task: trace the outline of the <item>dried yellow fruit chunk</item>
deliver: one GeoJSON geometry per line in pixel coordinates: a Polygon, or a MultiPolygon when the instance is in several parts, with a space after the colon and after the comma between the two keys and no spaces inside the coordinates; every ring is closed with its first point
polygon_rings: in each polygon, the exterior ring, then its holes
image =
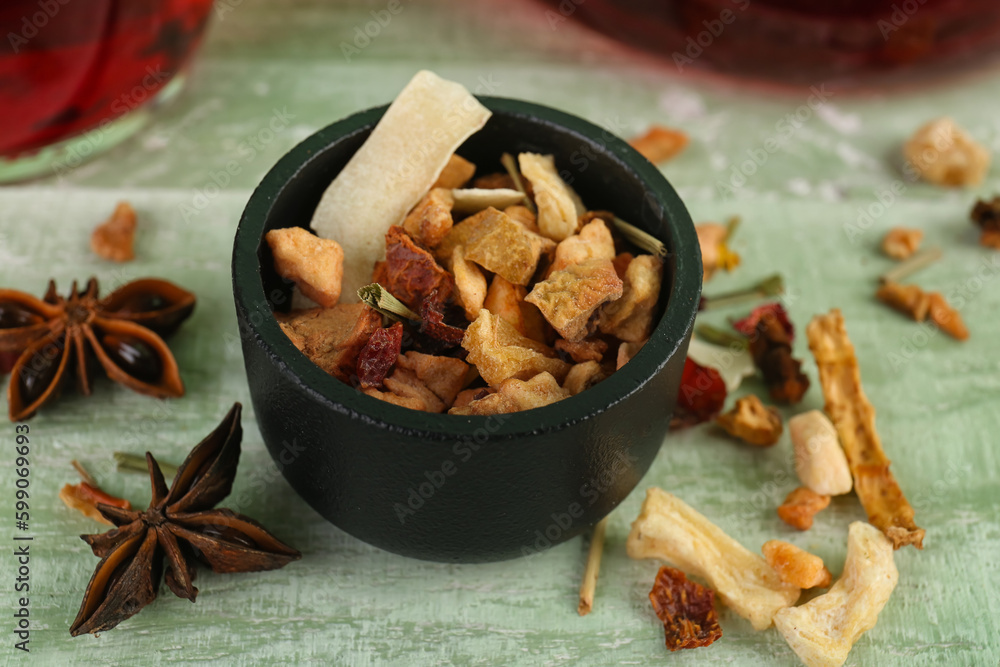
{"type": "Polygon", "coordinates": [[[444,167],[438,176],[432,188],[439,188],[454,189],[463,187],[474,175],[476,168],[475,164],[456,154],[452,154],[444,167]]]}
{"type": "Polygon", "coordinates": [[[801,593],[798,587],[782,581],[777,572],[761,557],[749,551],[676,496],[654,487],[648,490],[640,515],[633,524],[627,542],[628,555],[634,559],[655,558],[668,561],[689,575],[701,576],[715,590],[723,602],[759,630],[768,628],[777,612],[795,603],[801,593]]]}
{"type": "Polygon", "coordinates": [[[821,558],[785,541],[777,540],[770,540],[762,545],[762,552],[767,562],[778,573],[782,580],[803,589],[819,587],[828,587],[833,579],[830,572],[825,566],[821,558]]]}
{"type": "Polygon", "coordinates": [[[904,260],[912,256],[918,249],[922,240],[924,235],[922,230],[899,227],[894,227],[883,237],[882,244],[882,249],[885,254],[893,259],[904,260]]]}
{"type": "Polygon", "coordinates": [[[623,292],[623,282],[617,275],[610,260],[603,259],[592,259],[568,267],[564,270],[554,272],[547,279],[536,284],[525,300],[537,306],[545,318],[562,337],[571,342],[581,341],[593,331],[592,315],[601,304],[619,299],[623,292]]]}
{"type": "Polygon", "coordinates": [[[446,406],[442,400],[421,381],[415,373],[407,369],[397,366],[392,375],[385,378],[384,385],[391,393],[404,398],[418,399],[423,402],[425,411],[437,413],[445,412],[446,406]]]}
{"type": "Polygon", "coordinates": [[[752,445],[763,447],[768,447],[777,443],[783,431],[783,426],[781,416],[774,408],[764,405],[756,395],[749,395],[738,400],[732,410],[718,417],[717,422],[727,433],[752,445]]]}
{"type": "Polygon", "coordinates": [[[648,339],[652,330],[654,316],[659,298],[662,276],[662,259],[651,255],[640,255],[631,261],[625,271],[622,297],[604,306],[601,312],[599,326],[602,333],[613,335],[623,341],[636,342],[648,339]]]}
{"type": "Polygon", "coordinates": [[[455,401],[456,397],[464,385],[469,369],[469,365],[457,358],[431,355],[413,351],[409,351],[398,357],[397,366],[412,372],[442,401],[449,406],[455,401]]]}
{"type": "Polygon", "coordinates": [[[487,283],[485,277],[477,265],[465,259],[463,246],[459,246],[453,251],[451,267],[458,293],[467,318],[471,321],[475,319],[482,308],[487,294],[487,283]]]}
{"type": "Polygon", "coordinates": [[[527,285],[533,276],[542,252],[550,249],[554,245],[551,241],[529,231],[502,212],[494,208],[489,208],[484,211],[471,231],[465,245],[465,257],[492,272],[501,275],[510,282],[517,285],[527,285]]]}
{"type": "Polygon", "coordinates": [[[985,148],[977,143],[950,118],[944,117],[929,122],[917,130],[904,146],[904,154],[906,159],[923,179],[934,184],[948,186],[970,186],[980,184],[989,168],[990,154],[985,148]]]}
{"type": "Polygon", "coordinates": [[[492,386],[497,387],[508,378],[527,380],[542,372],[549,372],[559,380],[565,379],[570,365],[554,356],[554,352],[543,344],[523,336],[509,323],[483,309],[467,329],[461,345],[468,351],[467,361],[475,365],[485,381],[492,386]]]}
{"type": "Polygon", "coordinates": [[[562,241],[576,232],[579,216],[584,213],[584,208],[580,203],[579,198],[563,180],[556,169],[553,156],[530,153],[521,153],[517,158],[522,175],[530,181],[538,211],[537,223],[543,235],[556,241],[562,241]]]}
{"type": "Polygon", "coordinates": [[[450,190],[439,188],[435,188],[430,191],[414,208],[403,221],[403,227],[411,238],[428,248],[433,248],[437,246],[453,227],[452,210],[455,203],[450,190]]]}
{"type": "Polygon", "coordinates": [[[265,237],[274,257],[275,270],[281,277],[294,281],[304,295],[321,306],[330,307],[338,303],[341,292],[344,254],[339,244],[335,241],[320,238],[300,227],[270,230],[265,237]]]}
{"type": "Polygon", "coordinates": [[[807,327],[809,346],[817,362],[822,390],[826,400],[825,411],[837,430],[854,479],[854,489],[872,524],[884,532],[896,548],[911,544],[921,549],[925,530],[915,525],[913,508],[906,499],[890,469],[890,461],[884,452],[875,425],[875,411],[862,389],[860,371],[854,348],[848,337],[841,312],[835,309],[826,315],[816,316],[807,327]]]}
{"type": "Polygon", "coordinates": [[[469,415],[490,415],[522,411],[544,406],[569,397],[570,393],[561,387],[551,373],[543,372],[527,381],[511,378],[501,383],[496,393],[472,401],[461,407],[453,407],[448,414],[469,415]]]}
{"type": "Polygon", "coordinates": [[[584,226],[579,233],[571,236],[560,242],[555,248],[555,258],[550,268],[550,272],[562,270],[571,265],[591,259],[600,259],[613,260],[615,256],[614,241],[608,228],[603,220],[595,219],[584,226]]]}
{"type": "Polygon", "coordinates": [[[874,526],[861,522],[853,522],[849,527],[846,562],[841,576],[828,592],[798,607],[783,609],[774,616],[775,626],[798,656],[807,667],[838,667],[845,662],[852,647],[862,634],[875,626],[879,614],[887,602],[898,581],[898,571],[894,563],[892,544],[874,526]]]}
{"type": "Polygon", "coordinates": [[[820,410],[813,410],[793,417],[789,421],[789,429],[795,455],[795,466],[797,475],[804,485],[817,494],[832,496],[849,493],[854,486],[847,460],[842,448],[835,428],[828,418],[820,410]]]}
{"type": "Polygon", "coordinates": [[[590,360],[573,365],[569,371],[563,384],[564,389],[574,396],[595,385],[606,377],[605,373],[597,361],[590,360]]]}

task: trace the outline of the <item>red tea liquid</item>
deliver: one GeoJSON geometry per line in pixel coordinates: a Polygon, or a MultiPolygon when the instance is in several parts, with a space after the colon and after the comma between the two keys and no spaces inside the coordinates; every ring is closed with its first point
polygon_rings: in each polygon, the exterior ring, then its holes
{"type": "Polygon", "coordinates": [[[113,120],[147,103],[181,70],[200,43],[213,0],[0,0],[0,155],[11,157],[26,153],[102,125],[103,121],[113,120]]]}
{"type": "Polygon", "coordinates": [[[832,79],[846,84],[912,80],[934,72],[945,72],[979,64],[1000,54],[1000,0],[546,0],[556,15],[580,20],[626,44],[659,53],[679,70],[708,69],[734,75],[801,85],[815,85],[832,79]]]}

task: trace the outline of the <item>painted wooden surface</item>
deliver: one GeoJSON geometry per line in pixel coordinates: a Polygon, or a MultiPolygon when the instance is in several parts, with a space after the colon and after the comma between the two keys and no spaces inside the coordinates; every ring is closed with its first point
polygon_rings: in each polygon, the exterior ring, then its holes
{"type": "MultiPolygon", "coordinates": [[[[860,639],[848,665],[999,664],[1000,464],[998,457],[1000,362],[994,336],[1000,324],[1000,256],[979,247],[966,215],[975,195],[1000,191],[1000,169],[977,191],[945,191],[906,181],[898,170],[898,146],[913,128],[931,117],[949,113],[995,152],[1000,151],[1000,74],[988,74],[933,89],[862,99],[833,96],[788,136],[776,152],[732,193],[719,187],[808,95],[769,96],[685,78],[567,23],[551,28],[542,10],[521,1],[409,3],[366,49],[347,63],[339,47],[385,3],[244,0],[218,17],[188,92],[138,138],[64,176],[0,190],[0,284],[40,294],[51,276],[66,290],[72,279],[95,275],[109,287],[121,280],[148,275],[167,277],[198,293],[199,308],[171,342],[187,385],[187,397],[163,403],[99,381],[92,398],[70,395],[32,420],[31,655],[14,651],[8,614],[1,659],[56,664],[87,661],[110,665],[195,663],[215,659],[236,663],[552,665],[665,664],[798,664],[776,631],[758,632],[726,609],[721,614],[725,636],[711,648],[669,655],[646,597],[658,564],[628,560],[623,543],[647,485],[660,485],[695,506],[753,551],[770,538],[785,538],[822,556],[836,574],[843,563],[847,524],[864,516],[854,496],[837,498],[809,533],[796,533],[779,522],[773,509],[795,484],[788,439],[768,451],[751,450],[702,427],[670,437],[640,488],[612,516],[594,613],[577,617],[576,594],[587,545],[579,538],[529,560],[472,567],[422,563],[376,551],[327,524],[292,493],[267,455],[253,422],[238,343],[229,282],[229,258],[236,221],[252,187],[282,153],[316,129],[352,111],[389,100],[418,67],[431,67],[470,86],[562,107],[628,136],[656,120],[691,133],[692,147],[664,168],[698,220],[744,217],[736,245],[746,261],[734,274],[713,280],[706,292],[723,291],[780,269],[790,286],[787,304],[800,331],[814,313],[843,308],[888,455],[927,535],[925,550],[896,552],[901,581],[875,628],[860,639]],[[107,490],[144,505],[149,491],[144,477],[113,472],[112,450],[145,451],[175,462],[217,422],[235,399],[246,405],[244,453],[234,493],[225,504],[258,519],[304,553],[303,560],[276,572],[248,575],[198,574],[199,600],[193,605],[166,593],[143,612],[102,637],[69,638],[68,629],[96,560],[76,535],[99,528],[57,501],[58,488],[76,477],[68,461],[79,458],[107,490]],[[874,278],[890,265],[875,249],[883,231],[895,223],[921,227],[946,258],[918,277],[922,286],[964,297],[962,312],[973,336],[965,345],[925,331],[873,301],[874,278]],[[117,268],[90,255],[87,235],[121,198],[131,201],[141,217],[136,262],[117,268]],[[853,242],[844,229],[898,180],[904,188],[853,242]],[[240,146],[277,117],[286,125],[252,152],[240,146]],[[215,195],[212,177],[232,159],[241,171],[215,195]]],[[[3,502],[12,504],[14,426],[1,426],[3,502]]],[[[0,561],[4,609],[13,609],[14,562],[5,545],[0,561]]],[[[795,346],[813,380],[817,373],[802,339],[795,346]]],[[[822,407],[822,396],[814,386],[800,408],[822,407]]],[[[715,324],[738,312],[711,314],[715,324]]]]}

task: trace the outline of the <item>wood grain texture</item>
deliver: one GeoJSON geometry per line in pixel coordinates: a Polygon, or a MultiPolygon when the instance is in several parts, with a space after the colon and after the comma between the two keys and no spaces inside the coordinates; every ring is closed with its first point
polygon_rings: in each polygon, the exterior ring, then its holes
{"type": "MultiPolygon", "coordinates": [[[[805,97],[768,97],[684,78],[568,23],[550,31],[542,9],[524,2],[412,3],[351,63],[337,47],[385,3],[354,1],[337,4],[246,0],[217,20],[189,91],[137,138],[65,176],[0,190],[0,284],[40,294],[52,275],[65,290],[72,279],[96,275],[108,291],[116,281],[150,275],[171,278],[200,297],[195,314],[170,341],[188,388],[187,397],[163,403],[101,381],[89,399],[70,394],[32,420],[32,656],[39,664],[175,665],[218,659],[233,664],[445,665],[798,664],[776,631],[757,632],[727,609],[720,614],[725,636],[710,648],[668,656],[647,596],[659,563],[629,561],[623,543],[647,485],[659,485],[684,499],[753,551],[769,538],[785,539],[822,556],[835,574],[843,564],[848,523],[865,517],[854,496],[836,498],[808,533],[797,533],[778,521],[774,508],[796,484],[788,437],[767,451],[744,447],[705,427],[670,436],[640,488],[611,516],[594,612],[582,619],[575,612],[587,545],[579,538],[529,560],[478,566],[441,565],[407,560],[369,548],[326,523],[293,494],[263,448],[249,403],[230,291],[229,262],[235,224],[253,186],[280,155],[310,132],[352,111],[389,100],[418,67],[429,66],[474,88],[481,77],[501,82],[494,94],[526,98],[568,110],[629,135],[656,120],[691,132],[692,145],[663,171],[678,186],[696,220],[745,219],[734,243],[745,262],[734,274],[717,276],[706,292],[723,292],[780,269],[790,286],[786,304],[800,330],[814,313],[842,308],[892,467],[927,533],[924,551],[897,551],[900,581],[877,626],[859,641],[848,665],[997,665],[1000,655],[995,619],[1000,618],[1000,457],[995,446],[1000,369],[994,334],[1000,326],[1000,257],[979,247],[966,216],[974,195],[1000,189],[1000,169],[978,191],[944,191],[912,182],[853,244],[843,228],[897,179],[896,150],[909,131],[928,118],[948,112],[994,150],[1000,149],[1000,123],[995,115],[998,75],[889,98],[833,100],[821,116],[813,116],[731,196],[717,188],[805,97]],[[244,402],[245,453],[229,506],[258,519],[305,556],[281,571],[247,575],[199,573],[196,605],[166,593],[136,617],[100,637],[69,638],[68,629],[96,560],[76,535],[99,528],[57,501],[58,488],[76,477],[69,460],[80,459],[108,491],[144,505],[150,493],[144,476],[114,473],[112,450],[150,451],[174,464],[217,423],[235,399],[244,402]],[[896,223],[925,229],[925,244],[941,244],[946,258],[917,277],[923,287],[960,295],[972,339],[964,345],[917,325],[874,301],[875,278],[892,264],[876,251],[882,233],[896,223]],[[90,255],[88,233],[125,197],[138,210],[137,262],[117,268],[90,255]],[[240,146],[284,107],[294,118],[251,155],[240,146]],[[203,191],[229,160],[241,168],[219,195],[203,191]]],[[[10,490],[14,480],[11,449],[5,445],[0,487],[10,490]]],[[[813,381],[817,373],[801,335],[795,347],[813,381]]],[[[823,407],[815,382],[800,409],[823,407]]],[[[0,581],[11,582],[15,563],[0,556],[0,581]]],[[[13,425],[0,427],[0,442],[13,443],[13,425]]],[[[739,310],[708,314],[718,326],[739,310]]],[[[744,385],[767,399],[758,382],[744,385]]],[[[16,653],[4,644],[0,662],[16,653]]]]}

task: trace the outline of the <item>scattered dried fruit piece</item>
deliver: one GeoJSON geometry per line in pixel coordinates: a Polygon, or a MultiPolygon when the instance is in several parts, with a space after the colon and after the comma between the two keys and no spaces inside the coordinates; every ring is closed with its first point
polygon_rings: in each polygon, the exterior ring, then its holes
{"type": "Polygon", "coordinates": [[[776,571],[783,581],[803,589],[828,587],[832,581],[832,575],[823,562],[821,558],[785,541],[777,540],[770,540],[762,545],[762,552],[769,565],[776,571]]]}
{"type": "Polygon", "coordinates": [[[294,281],[304,295],[319,305],[325,307],[331,307],[338,303],[341,293],[344,253],[337,241],[320,238],[299,226],[268,231],[265,237],[274,257],[275,271],[283,278],[294,281]]]}
{"type": "Polygon", "coordinates": [[[447,302],[454,291],[454,281],[450,273],[440,266],[428,251],[418,246],[402,227],[392,226],[386,234],[385,283],[381,283],[390,293],[410,308],[414,310],[418,309],[421,303],[431,292],[436,290],[440,301],[447,302]]]}
{"type": "Polygon", "coordinates": [[[860,371],[854,348],[848,337],[841,312],[835,309],[826,315],[816,316],[807,328],[809,344],[819,369],[820,381],[826,401],[825,410],[837,430],[854,478],[854,488],[870,522],[884,532],[896,549],[911,543],[921,550],[925,531],[914,523],[914,513],[889,468],[890,462],[883,450],[875,425],[875,411],[862,390],[860,371]]]}
{"type": "Polygon", "coordinates": [[[562,270],[571,265],[591,259],[600,259],[613,260],[615,256],[614,241],[610,231],[604,221],[600,219],[596,219],[583,226],[579,233],[570,236],[559,242],[555,249],[555,258],[549,269],[550,273],[556,271],[562,270]]]}
{"type": "Polygon", "coordinates": [[[898,571],[894,563],[892,544],[876,529],[864,522],[853,522],[849,527],[846,562],[841,576],[828,592],[800,606],[781,610],[774,617],[775,626],[804,664],[810,667],[838,667],[845,662],[852,647],[862,634],[875,626],[879,614],[887,602],[898,581],[898,571]]]}
{"type": "Polygon", "coordinates": [[[508,378],[527,380],[542,372],[549,372],[559,380],[564,379],[569,370],[569,365],[554,356],[554,351],[543,344],[523,336],[509,323],[483,308],[477,318],[466,330],[462,345],[468,352],[467,360],[476,366],[484,380],[492,386],[497,387],[508,378]]]}
{"type": "Polygon", "coordinates": [[[719,624],[714,602],[714,591],[689,580],[682,571],[661,565],[649,596],[654,611],[664,626],[666,646],[671,652],[683,649],[690,649],[707,646],[722,637],[722,630],[719,624]]]}
{"type": "Polygon", "coordinates": [[[465,244],[465,257],[486,269],[502,276],[511,283],[518,285],[527,285],[534,274],[541,254],[555,245],[549,240],[529,231],[502,212],[494,208],[489,208],[479,214],[477,223],[472,229],[465,244]]]}
{"type": "Polygon", "coordinates": [[[663,263],[661,259],[652,255],[640,255],[630,262],[625,272],[623,291],[621,298],[605,305],[600,312],[599,327],[602,333],[613,335],[623,341],[634,342],[649,339],[653,326],[653,320],[659,300],[662,277],[663,263]]]}
{"type": "Polygon", "coordinates": [[[825,414],[818,410],[814,410],[792,417],[789,421],[789,428],[795,456],[796,473],[803,484],[817,494],[830,496],[848,494],[853,486],[850,469],[835,428],[825,414]]]}
{"type": "Polygon", "coordinates": [[[931,321],[940,329],[957,340],[964,341],[969,338],[969,332],[962,319],[959,312],[951,306],[943,295],[937,292],[930,292],[929,297],[929,313],[931,321]]]}
{"type": "Polygon", "coordinates": [[[450,406],[456,399],[465,382],[469,367],[464,361],[452,357],[436,356],[409,350],[405,355],[400,355],[397,362],[399,367],[409,370],[437,396],[445,405],[450,406]]]}
{"type": "Polygon", "coordinates": [[[452,210],[455,202],[450,190],[442,188],[434,188],[427,193],[408,214],[404,220],[402,225],[407,234],[416,242],[428,248],[433,248],[437,246],[453,227],[452,210]]]}
{"type": "Polygon", "coordinates": [[[537,225],[537,220],[536,215],[532,210],[525,206],[521,205],[514,205],[503,209],[503,212],[508,215],[511,219],[520,224],[526,229],[531,232],[537,234],[541,233],[537,225]]]}
{"type": "Polygon", "coordinates": [[[688,427],[711,420],[721,412],[727,396],[726,385],[718,372],[714,369],[702,366],[689,357],[685,361],[678,397],[671,428],[688,427]]]}
{"type": "Polygon", "coordinates": [[[601,304],[619,299],[623,292],[623,282],[616,274],[609,259],[592,259],[568,267],[564,270],[554,272],[545,280],[538,282],[524,300],[537,306],[545,318],[562,337],[571,342],[577,342],[587,337],[596,326],[591,317],[601,304]]]}
{"type": "Polygon", "coordinates": [[[807,487],[798,487],[787,495],[782,505],[778,507],[777,512],[779,516],[785,523],[801,531],[805,531],[812,527],[815,515],[827,507],[830,502],[830,496],[818,494],[807,487]]]}
{"type": "Polygon", "coordinates": [[[447,163],[438,175],[437,179],[431,187],[432,189],[437,188],[454,189],[462,187],[471,180],[476,170],[476,165],[457,154],[453,153],[449,158],[447,163]]]}
{"type": "Polygon", "coordinates": [[[1000,249],[1000,196],[994,196],[990,201],[978,199],[970,213],[971,221],[981,229],[980,244],[986,247],[1000,249]]]}
{"type": "Polygon", "coordinates": [[[669,160],[684,150],[690,140],[684,132],[659,125],[652,125],[646,133],[628,140],[630,145],[652,163],[659,164],[669,160]]]}
{"type": "Polygon", "coordinates": [[[365,395],[405,408],[421,411],[427,411],[427,406],[421,398],[409,396],[401,396],[389,391],[382,391],[372,388],[362,390],[365,395]]]}
{"type": "MultiPolygon", "coordinates": [[[[703,282],[706,282],[712,278],[716,270],[721,269],[728,272],[738,266],[741,260],[740,256],[728,248],[728,240],[736,226],[734,222],[727,225],[715,223],[700,223],[695,226],[702,256],[703,270],[703,282]]],[[[739,219],[734,217],[734,221],[739,219]]]]}
{"type": "Polygon", "coordinates": [[[393,374],[384,380],[385,387],[394,395],[406,398],[419,399],[424,405],[424,410],[429,412],[440,413],[445,411],[446,405],[440,398],[421,381],[415,373],[405,368],[397,366],[393,374]]]}
{"type": "Polygon", "coordinates": [[[396,362],[402,345],[403,331],[402,323],[396,322],[390,327],[378,329],[373,333],[359,354],[357,364],[357,375],[361,385],[364,389],[373,388],[382,388],[386,376],[396,362]]]}
{"type": "Polygon", "coordinates": [[[576,395],[602,381],[606,376],[600,364],[596,361],[591,360],[576,364],[571,367],[563,384],[563,388],[567,390],[571,395],[576,395]]]}
{"type": "Polygon", "coordinates": [[[904,260],[909,258],[918,250],[924,235],[923,230],[901,227],[894,227],[887,232],[882,241],[882,249],[885,254],[891,258],[899,260],[904,260]]]}
{"type": "Polygon", "coordinates": [[[600,362],[603,358],[608,348],[607,342],[600,339],[586,339],[582,341],[574,342],[570,342],[563,339],[558,339],[554,346],[557,351],[563,352],[571,358],[577,364],[587,361],[593,361],[600,362]]]}
{"type": "Polygon", "coordinates": [[[458,246],[453,252],[451,266],[457,291],[468,320],[473,321],[478,315],[479,310],[483,308],[484,303],[487,293],[487,280],[477,265],[465,259],[464,246],[458,246]]]}
{"type": "Polygon", "coordinates": [[[937,292],[926,292],[916,285],[888,282],[877,288],[876,297],[882,302],[899,311],[909,315],[918,322],[925,321],[930,314],[931,321],[942,330],[958,340],[968,340],[969,333],[958,311],[951,307],[943,295],[937,292]]]}
{"type": "Polygon", "coordinates": [[[517,189],[513,179],[508,173],[494,172],[496,173],[486,174],[475,178],[472,184],[474,188],[483,189],[517,189]]]}
{"type": "Polygon", "coordinates": [[[123,201],[118,203],[112,214],[106,221],[95,228],[92,232],[90,242],[93,252],[104,259],[120,263],[134,260],[134,251],[133,246],[136,227],[136,213],[128,202],[123,201]]]}
{"type": "Polygon", "coordinates": [[[749,395],[738,400],[731,411],[718,417],[717,422],[727,433],[750,444],[761,447],[769,447],[777,443],[783,431],[783,426],[781,416],[774,408],[764,405],[756,395],[749,395]]]}
{"type": "Polygon", "coordinates": [[[530,153],[521,153],[518,157],[519,166],[523,175],[531,184],[535,202],[538,209],[537,223],[543,235],[558,242],[567,238],[577,231],[578,219],[584,210],[577,196],[563,180],[556,169],[553,156],[530,153]]]}
{"type": "Polygon", "coordinates": [[[907,161],[924,180],[938,185],[951,186],[970,186],[980,184],[989,168],[990,154],[985,148],[977,143],[950,118],[944,117],[929,122],[917,130],[904,146],[904,155],[907,161]]]}
{"type": "Polygon", "coordinates": [[[619,346],[616,358],[616,370],[620,370],[629,361],[634,357],[643,346],[645,341],[638,343],[622,342],[619,346]]]}
{"type": "Polygon", "coordinates": [[[521,334],[527,337],[540,342],[544,342],[544,318],[535,306],[524,301],[527,291],[525,287],[512,284],[500,275],[495,275],[491,283],[484,301],[484,306],[493,314],[503,319],[512,325],[521,334]]]}
{"type": "Polygon", "coordinates": [[[65,484],[60,491],[59,497],[66,506],[80,512],[89,518],[108,525],[115,525],[111,521],[104,517],[97,508],[98,504],[108,505],[131,511],[132,507],[129,501],[111,496],[101,489],[94,486],[85,481],[73,485],[65,484]]]}
{"type": "Polygon", "coordinates": [[[750,339],[750,351],[769,389],[770,397],[780,403],[791,404],[798,403],[810,386],[810,381],[801,370],[801,362],[792,356],[792,332],[786,317],[783,321],[780,312],[762,311],[753,336],[750,339]]]}
{"type": "Polygon", "coordinates": [[[751,623],[756,630],[763,630],[770,626],[776,612],[795,603],[800,593],[800,588],[784,582],[762,557],[752,553],[695,510],[675,496],[657,487],[648,489],[640,514],[632,526],[627,542],[628,555],[633,559],[654,558],[668,561],[688,574],[704,578],[727,606],[751,623]]]}
{"type": "Polygon", "coordinates": [[[296,347],[318,366],[326,372],[349,384],[356,369],[359,355],[373,333],[382,327],[382,315],[363,303],[350,304],[338,304],[331,308],[322,308],[275,315],[282,329],[296,347]]]}
{"type": "Polygon", "coordinates": [[[390,105],[369,136],[327,188],[314,212],[310,225],[320,237],[337,239],[345,251],[344,292],[352,298],[358,289],[368,283],[372,266],[383,254],[382,236],[392,226],[401,224],[406,215],[429,190],[450,160],[453,153],[467,138],[485,124],[492,114],[460,84],[444,80],[429,71],[419,71],[390,105]]]}
{"type": "Polygon", "coordinates": [[[775,317],[787,336],[789,344],[794,342],[795,329],[784,307],[780,302],[773,302],[754,308],[748,316],[732,323],[733,328],[748,338],[754,336],[761,320],[766,317],[775,317]]]}
{"type": "Polygon", "coordinates": [[[558,380],[547,372],[541,372],[526,382],[516,378],[509,378],[500,383],[496,392],[474,400],[462,407],[453,407],[448,414],[467,415],[489,415],[516,412],[545,406],[571,396],[569,392],[559,386],[558,380]]]}
{"type": "Polygon", "coordinates": [[[473,188],[469,189],[456,189],[451,192],[454,199],[454,212],[461,214],[473,214],[491,208],[502,210],[520,204],[524,201],[524,194],[517,190],[499,188],[495,189],[482,189],[473,188]]]}

